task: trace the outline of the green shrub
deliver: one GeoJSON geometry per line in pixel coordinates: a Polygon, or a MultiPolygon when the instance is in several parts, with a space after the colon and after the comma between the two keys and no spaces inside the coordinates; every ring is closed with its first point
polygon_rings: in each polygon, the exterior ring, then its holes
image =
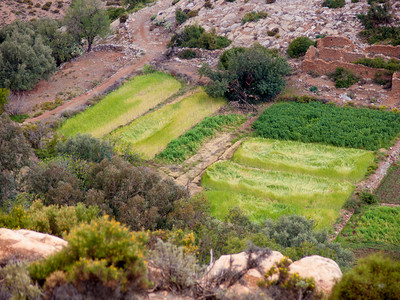
{"type": "Polygon", "coordinates": [[[367,190],[364,190],[360,192],[359,195],[360,200],[369,205],[378,203],[378,201],[375,195],[371,193],[371,192],[367,190]]]}
{"type": "Polygon", "coordinates": [[[257,22],[261,19],[265,19],[268,15],[265,11],[261,11],[255,12],[257,11],[251,11],[253,12],[246,13],[243,18],[242,17],[241,23],[244,24],[248,22],[257,22]]]}
{"type": "Polygon", "coordinates": [[[107,7],[107,13],[108,17],[112,23],[114,21],[117,19],[125,13],[125,9],[121,7],[109,7],[108,9],[107,7]]]}
{"type": "Polygon", "coordinates": [[[229,49],[224,51],[221,55],[219,59],[218,66],[221,69],[227,69],[229,64],[229,60],[233,57],[240,53],[244,53],[246,50],[246,48],[242,47],[233,47],[229,49]]]}
{"type": "Polygon", "coordinates": [[[52,4],[52,2],[50,1],[48,2],[47,2],[42,6],[42,10],[48,11],[50,8],[52,4]]]}
{"type": "Polygon", "coordinates": [[[204,64],[199,71],[200,75],[211,78],[211,83],[206,86],[205,90],[210,96],[217,97],[225,96],[229,101],[237,101],[245,105],[269,101],[279,93],[283,89],[286,84],[284,77],[290,72],[290,67],[285,58],[280,56],[274,52],[258,44],[255,44],[243,52],[239,51],[229,53],[226,58],[228,62],[226,70],[213,70],[208,64],[204,64]]]}
{"type": "Polygon", "coordinates": [[[181,47],[196,48],[201,48],[209,50],[213,50],[225,48],[231,44],[231,42],[227,37],[217,35],[215,29],[212,29],[208,34],[201,26],[197,25],[185,26],[180,32],[179,32],[173,36],[169,45],[171,46],[174,45],[181,47]]]}
{"type": "Polygon", "coordinates": [[[31,116],[27,115],[29,114],[19,114],[15,115],[10,115],[10,119],[15,122],[22,123],[31,116]]]}
{"type": "Polygon", "coordinates": [[[390,59],[387,61],[380,57],[376,57],[378,58],[365,58],[359,59],[353,63],[357,64],[361,64],[364,65],[368,67],[377,68],[381,68],[386,69],[390,71],[400,71],[400,60],[394,59],[390,59]]]}
{"type": "Polygon", "coordinates": [[[179,58],[184,59],[190,59],[195,58],[197,57],[197,53],[194,51],[190,49],[185,49],[184,51],[179,53],[178,56],[179,58]]]}
{"type": "Polygon", "coordinates": [[[4,267],[0,267],[0,279],[1,283],[0,288],[0,295],[5,297],[4,293],[8,293],[7,298],[1,298],[4,299],[18,300],[21,299],[30,299],[37,300],[42,299],[43,294],[39,287],[35,284],[33,284],[31,278],[24,262],[11,262],[4,267]]]}
{"type": "Polygon", "coordinates": [[[364,108],[344,108],[313,101],[305,104],[293,102],[287,103],[278,103],[263,112],[257,121],[253,125],[257,135],[265,138],[269,138],[285,140],[296,140],[304,142],[319,142],[336,146],[358,148],[372,150],[377,150],[381,148],[390,146],[392,141],[400,133],[400,116],[395,113],[382,111],[372,110],[364,108]]]}
{"type": "Polygon", "coordinates": [[[27,229],[58,236],[61,237],[66,233],[70,232],[72,228],[82,223],[88,223],[98,218],[100,214],[100,209],[93,206],[86,207],[81,203],[79,203],[75,206],[65,206],[59,207],[54,205],[44,206],[40,200],[36,200],[28,209],[23,209],[22,205],[12,206],[10,213],[0,213],[0,226],[11,229],[27,229]]]}
{"type": "Polygon", "coordinates": [[[69,245],[59,252],[51,256],[44,261],[36,262],[29,266],[29,271],[32,279],[42,284],[53,273],[57,271],[61,271],[65,272],[67,281],[78,287],[83,285],[85,288],[82,292],[95,297],[101,296],[102,291],[101,287],[113,290],[120,290],[124,293],[130,291],[140,291],[148,286],[145,276],[146,270],[143,260],[145,248],[145,238],[144,234],[131,232],[125,227],[107,217],[103,217],[100,221],[93,221],[89,224],[82,224],[73,230],[66,238],[69,245]]]}
{"type": "Polygon", "coordinates": [[[175,15],[176,21],[178,24],[182,24],[189,18],[187,14],[188,13],[186,13],[180,9],[176,9],[178,10],[175,10],[175,15]]]}
{"type": "Polygon", "coordinates": [[[119,20],[121,24],[126,22],[127,21],[129,17],[128,13],[123,13],[119,18],[119,20]]]}
{"type": "Polygon", "coordinates": [[[183,251],[182,247],[178,247],[170,243],[165,243],[159,238],[153,250],[149,255],[150,264],[158,270],[161,270],[162,281],[161,288],[168,290],[182,291],[182,290],[193,287],[197,279],[200,278],[201,267],[197,265],[195,256],[188,254],[183,251]]]}
{"type": "Polygon", "coordinates": [[[342,8],[345,4],[345,0],[326,0],[322,3],[322,7],[323,6],[331,8],[342,8]]]}
{"type": "Polygon", "coordinates": [[[289,45],[287,52],[289,56],[289,57],[296,58],[305,55],[307,51],[310,46],[315,46],[315,42],[310,39],[307,37],[299,37],[295,39],[294,39],[289,45]]]}
{"type": "Polygon", "coordinates": [[[340,282],[334,286],[330,299],[338,299],[342,300],[351,299],[379,300],[390,299],[399,299],[400,291],[400,285],[398,284],[400,280],[400,262],[384,257],[380,254],[376,254],[359,260],[356,266],[348,272],[344,274],[340,282]]]}
{"type": "Polygon", "coordinates": [[[358,82],[360,80],[349,70],[345,69],[341,67],[339,67],[333,73],[329,74],[329,78],[333,80],[335,83],[335,87],[338,88],[348,88],[352,85],[358,82]]]}
{"type": "Polygon", "coordinates": [[[59,142],[56,146],[56,153],[60,155],[69,155],[75,158],[78,158],[94,162],[99,162],[106,158],[110,160],[113,154],[113,149],[111,145],[106,141],[95,138],[90,135],[86,134],[84,135],[78,134],[74,137],[71,137],[64,141],[59,142]]]}

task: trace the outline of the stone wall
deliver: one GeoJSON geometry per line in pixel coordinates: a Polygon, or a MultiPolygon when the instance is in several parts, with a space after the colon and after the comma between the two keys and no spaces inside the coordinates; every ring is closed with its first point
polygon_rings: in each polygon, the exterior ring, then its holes
{"type": "Polygon", "coordinates": [[[381,54],[386,56],[394,58],[399,58],[400,60],[400,46],[382,45],[375,45],[365,48],[365,50],[366,52],[371,55],[377,55],[381,54]]]}
{"type": "Polygon", "coordinates": [[[392,88],[391,92],[394,97],[395,95],[398,99],[400,96],[400,72],[395,72],[392,77],[392,88]]]}
{"type": "Polygon", "coordinates": [[[355,49],[355,45],[353,44],[351,40],[345,37],[333,36],[328,36],[326,37],[318,40],[317,46],[319,49],[322,48],[344,48],[349,50],[353,50],[355,49]]]}

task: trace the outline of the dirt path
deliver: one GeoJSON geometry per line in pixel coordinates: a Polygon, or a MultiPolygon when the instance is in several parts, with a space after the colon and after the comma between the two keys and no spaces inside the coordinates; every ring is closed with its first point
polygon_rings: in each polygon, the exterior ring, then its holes
{"type": "Polygon", "coordinates": [[[103,93],[112,86],[119,80],[128,76],[146,64],[162,55],[166,49],[166,46],[171,36],[164,34],[155,34],[150,31],[150,20],[151,16],[161,10],[166,8],[169,4],[167,1],[160,1],[156,4],[145,8],[131,16],[126,25],[127,31],[128,41],[133,43],[143,50],[145,54],[137,59],[135,63],[124,67],[102,83],[91,90],[84,93],[76,97],[56,108],[50,111],[47,111],[37,117],[28,119],[23,123],[29,123],[47,120],[51,117],[59,115],[64,111],[76,109],[78,107],[85,104],[90,98],[103,93]]]}

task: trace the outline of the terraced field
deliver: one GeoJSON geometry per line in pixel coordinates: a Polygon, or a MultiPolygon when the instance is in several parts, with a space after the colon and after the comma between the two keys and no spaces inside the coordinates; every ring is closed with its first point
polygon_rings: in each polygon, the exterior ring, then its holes
{"type": "Polygon", "coordinates": [[[178,137],[198,123],[205,117],[211,115],[217,111],[227,102],[223,99],[211,99],[203,90],[199,89],[194,94],[177,102],[166,105],[155,111],[138,118],[128,125],[120,128],[110,134],[111,139],[115,140],[117,144],[117,149],[128,147],[145,159],[150,159],[165,149],[169,142],[178,137]]]}
{"type": "Polygon", "coordinates": [[[208,168],[202,179],[202,184],[207,190],[206,195],[211,204],[213,214],[222,219],[226,216],[228,209],[236,204],[243,209],[251,219],[259,222],[267,218],[275,218],[282,214],[297,213],[313,219],[317,222],[317,227],[321,228],[331,226],[338,216],[338,212],[352,192],[354,187],[353,183],[361,179],[374,159],[372,152],[363,150],[340,148],[329,146],[288,141],[281,141],[257,138],[246,140],[234,155],[232,161],[219,162],[208,168]]]}
{"type": "Polygon", "coordinates": [[[389,203],[400,204],[400,165],[396,164],[397,165],[392,165],[388,172],[376,190],[375,193],[379,201],[383,203],[389,203]]]}
{"type": "Polygon", "coordinates": [[[399,229],[400,225],[400,207],[370,206],[365,208],[359,213],[353,215],[336,240],[344,246],[353,249],[361,254],[375,251],[382,250],[400,259],[400,233],[399,229]]]}
{"type": "Polygon", "coordinates": [[[59,128],[58,132],[66,136],[71,136],[80,133],[85,133],[90,134],[96,137],[102,137],[120,126],[127,124],[164,101],[173,95],[181,88],[182,84],[172,76],[161,72],[157,72],[149,74],[138,76],[131,79],[118,89],[112,92],[95,105],[87,109],[83,112],[69,119],[59,128]]]}

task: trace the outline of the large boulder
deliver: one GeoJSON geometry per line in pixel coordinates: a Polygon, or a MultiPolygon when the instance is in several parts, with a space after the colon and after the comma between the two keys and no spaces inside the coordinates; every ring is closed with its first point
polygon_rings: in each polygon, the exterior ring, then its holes
{"type": "Polygon", "coordinates": [[[297,273],[300,277],[307,278],[314,278],[316,287],[325,294],[329,294],[336,282],[342,278],[342,273],[337,263],[331,259],[323,257],[316,255],[305,257],[293,263],[289,266],[289,272],[292,274],[297,273]]]}
{"type": "Polygon", "coordinates": [[[68,244],[66,241],[60,238],[51,235],[23,229],[19,230],[12,230],[4,228],[0,228],[0,264],[5,265],[10,259],[25,260],[33,260],[46,257],[61,249],[68,244]]]}

